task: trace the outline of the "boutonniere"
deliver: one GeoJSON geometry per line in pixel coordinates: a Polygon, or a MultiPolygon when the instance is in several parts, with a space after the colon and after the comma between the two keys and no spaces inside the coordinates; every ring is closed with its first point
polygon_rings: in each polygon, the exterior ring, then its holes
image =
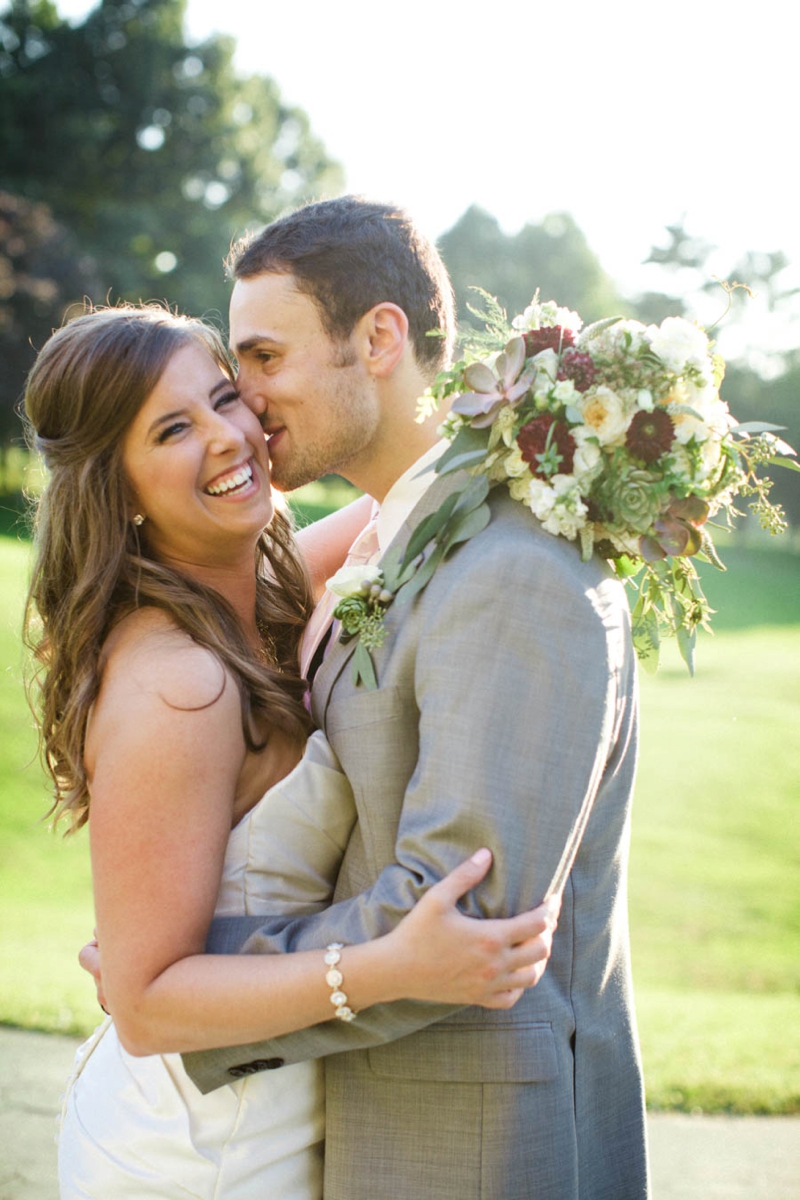
{"type": "Polygon", "coordinates": [[[409,604],[426,585],[439,565],[455,548],[487,526],[491,512],[485,502],[490,483],[483,475],[472,479],[463,491],[451,493],[439,508],[416,527],[404,549],[390,549],[379,564],[343,567],[326,583],[326,588],[340,598],[333,615],[341,624],[341,640],[343,644],[358,639],[353,658],[353,678],[355,686],[362,684],[371,691],[379,687],[371,652],[382,646],[386,636],[385,617],[390,606],[409,604]]]}

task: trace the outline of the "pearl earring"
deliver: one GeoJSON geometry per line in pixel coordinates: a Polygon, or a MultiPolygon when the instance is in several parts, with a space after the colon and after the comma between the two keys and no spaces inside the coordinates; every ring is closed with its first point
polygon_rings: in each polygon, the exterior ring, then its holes
{"type": "Polygon", "coordinates": [[[132,522],[135,526],[139,527],[143,524],[145,520],[145,516],[137,512],[132,518],[132,522]]]}

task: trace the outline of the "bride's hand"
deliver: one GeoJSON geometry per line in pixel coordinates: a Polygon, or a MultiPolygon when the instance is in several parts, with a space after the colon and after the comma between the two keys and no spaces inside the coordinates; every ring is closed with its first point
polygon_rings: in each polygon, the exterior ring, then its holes
{"type": "Polygon", "coordinates": [[[514,1006],[526,988],[535,986],[545,972],[560,909],[560,896],[551,896],[537,908],[509,919],[477,919],[466,916],[456,908],[458,900],[484,878],[492,862],[491,852],[483,848],[430,889],[388,937],[394,940],[394,949],[405,972],[404,996],[412,999],[504,1009],[514,1006]]]}

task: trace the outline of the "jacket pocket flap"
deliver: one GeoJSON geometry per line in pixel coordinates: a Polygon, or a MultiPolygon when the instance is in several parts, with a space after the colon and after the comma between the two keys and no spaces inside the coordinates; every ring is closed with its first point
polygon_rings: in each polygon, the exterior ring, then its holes
{"type": "Polygon", "coordinates": [[[376,1075],[422,1081],[503,1083],[546,1082],[557,1078],[558,1070],[555,1040],[551,1025],[545,1021],[498,1028],[490,1025],[480,1028],[465,1028],[438,1025],[368,1051],[370,1068],[376,1075]]]}

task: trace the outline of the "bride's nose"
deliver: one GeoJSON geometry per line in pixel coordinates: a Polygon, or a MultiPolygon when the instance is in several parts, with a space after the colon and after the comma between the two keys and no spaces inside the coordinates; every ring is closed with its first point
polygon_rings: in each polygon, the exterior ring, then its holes
{"type": "Polygon", "coordinates": [[[236,423],[227,418],[223,413],[214,413],[210,414],[208,433],[208,448],[211,453],[218,454],[223,454],[233,449],[237,449],[244,445],[246,440],[244,433],[236,423]]]}

